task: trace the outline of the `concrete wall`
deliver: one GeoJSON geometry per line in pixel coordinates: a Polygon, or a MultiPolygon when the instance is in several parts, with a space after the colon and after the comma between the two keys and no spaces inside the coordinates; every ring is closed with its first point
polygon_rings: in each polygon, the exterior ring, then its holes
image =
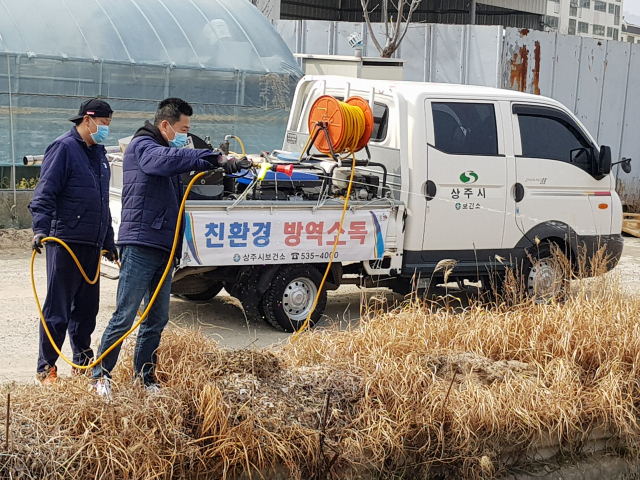
{"type": "Polygon", "coordinates": [[[14,202],[14,198],[13,191],[4,190],[0,192],[0,228],[8,228],[12,227],[19,228],[30,228],[32,223],[32,217],[28,209],[28,205],[34,195],[32,190],[16,191],[16,208],[12,209],[14,202]]]}

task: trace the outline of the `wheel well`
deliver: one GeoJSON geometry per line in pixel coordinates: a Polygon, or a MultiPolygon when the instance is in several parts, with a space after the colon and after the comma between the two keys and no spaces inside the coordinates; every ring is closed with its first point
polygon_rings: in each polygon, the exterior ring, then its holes
{"type": "MultiPolygon", "coordinates": [[[[563,238],[551,236],[543,239],[540,242],[540,244],[546,243],[551,244],[556,244],[560,250],[565,254],[571,263],[572,268],[577,268],[577,254],[571,244],[564,239],[563,238]]],[[[527,249],[530,253],[536,250],[537,245],[532,246],[527,249]]]]}

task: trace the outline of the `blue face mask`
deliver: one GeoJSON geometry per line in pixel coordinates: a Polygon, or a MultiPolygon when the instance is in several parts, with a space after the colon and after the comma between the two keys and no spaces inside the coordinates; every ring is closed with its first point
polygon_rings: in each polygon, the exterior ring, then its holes
{"type": "Polygon", "coordinates": [[[90,133],[90,135],[94,142],[98,143],[99,144],[105,141],[108,135],[109,131],[109,126],[105,125],[99,125],[92,119],[91,119],[94,124],[95,124],[97,128],[97,132],[95,133],[90,133]]]}
{"type": "Polygon", "coordinates": [[[185,147],[187,140],[187,135],[188,134],[175,132],[175,130],[169,124],[169,127],[173,130],[175,135],[173,140],[169,140],[168,142],[171,147],[177,148],[181,148],[185,147]]]}

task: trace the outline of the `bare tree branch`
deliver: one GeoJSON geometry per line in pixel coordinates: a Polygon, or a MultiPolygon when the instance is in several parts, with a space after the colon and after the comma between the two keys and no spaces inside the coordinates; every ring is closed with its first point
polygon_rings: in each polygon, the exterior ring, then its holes
{"type": "Polygon", "coordinates": [[[409,13],[408,13],[406,22],[405,23],[405,27],[403,32],[399,39],[398,39],[397,43],[398,47],[403,40],[407,32],[411,22],[411,17],[420,4],[422,0],[412,0],[412,4],[411,4],[409,13]]]}
{"type": "Polygon", "coordinates": [[[402,24],[404,7],[405,5],[405,0],[399,0],[398,9],[398,14],[397,23],[395,27],[393,38],[392,42],[395,46],[398,39],[398,37],[402,24]]]}
{"type": "Polygon", "coordinates": [[[381,55],[383,54],[383,49],[375,36],[373,31],[372,26],[369,15],[368,6],[369,0],[361,0],[361,4],[363,9],[364,17],[371,37],[376,47],[381,55]]]}
{"type": "Polygon", "coordinates": [[[360,0],[363,10],[364,17],[373,42],[383,58],[390,58],[399,47],[405,36],[411,23],[412,16],[423,0],[398,0],[397,6],[392,0],[380,0],[381,4],[381,12],[382,16],[381,21],[384,22],[384,29],[385,45],[383,49],[380,43],[374,34],[368,8],[369,0],[360,0]],[[395,25],[393,21],[393,15],[389,15],[389,1],[398,13],[395,25]],[[405,19],[404,10],[407,3],[409,6],[409,11],[405,19]]]}
{"type": "Polygon", "coordinates": [[[385,37],[389,39],[389,26],[387,21],[386,20],[388,16],[388,4],[387,0],[383,0],[382,3],[382,21],[384,22],[385,28],[385,37]]]}

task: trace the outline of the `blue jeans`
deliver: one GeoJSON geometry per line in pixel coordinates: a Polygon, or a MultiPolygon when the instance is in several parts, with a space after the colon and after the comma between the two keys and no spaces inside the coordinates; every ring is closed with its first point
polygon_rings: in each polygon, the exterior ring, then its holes
{"type": "MultiPolygon", "coordinates": [[[[169,253],[159,249],[134,245],[124,245],[121,250],[121,267],[117,293],[117,307],[103,335],[98,355],[99,356],[124,335],[133,324],[142,301],[145,300],[145,306],[152,296],[160,281],[169,259],[169,253]]],[[[146,385],[155,383],[154,372],[156,361],[156,351],[159,345],[162,332],[168,322],[172,273],[171,269],[148,315],[139,328],[134,355],[134,370],[136,377],[141,377],[146,385]]],[[[92,378],[109,377],[117,362],[121,348],[120,344],[106,356],[93,370],[92,378]]]]}

